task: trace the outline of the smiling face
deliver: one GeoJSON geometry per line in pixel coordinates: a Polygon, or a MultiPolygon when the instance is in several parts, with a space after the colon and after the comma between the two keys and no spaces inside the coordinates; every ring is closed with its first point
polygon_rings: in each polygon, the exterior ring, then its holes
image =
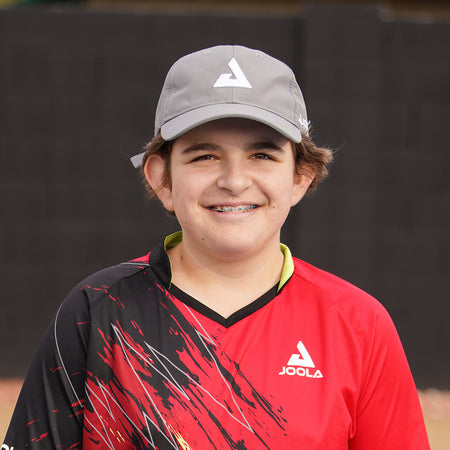
{"type": "Polygon", "coordinates": [[[292,206],[302,198],[311,181],[310,177],[296,173],[294,161],[292,143],[282,135],[266,125],[246,119],[229,118],[209,122],[186,133],[174,141],[170,160],[171,184],[156,189],[163,176],[164,162],[159,154],[148,157],[144,170],[148,182],[156,190],[159,198],[167,210],[174,211],[183,231],[183,245],[188,245],[193,251],[207,253],[223,260],[231,260],[263,250],[272,249],[279,252],[280,230],[292,206]]]}

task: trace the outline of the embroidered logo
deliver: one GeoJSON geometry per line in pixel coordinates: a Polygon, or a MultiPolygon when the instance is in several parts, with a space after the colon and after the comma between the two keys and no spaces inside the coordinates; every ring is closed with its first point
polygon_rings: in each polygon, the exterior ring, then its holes
{"type": "Polygon", "coordinates": [[[235,58],[233,58],[229,61],[228,65],[232,72],[233,73],[222,73],[218,78],[213,86],[214,88],[223,87],[231,87],[252,88],[252,87],[244,73],[235,58]]]}
{"type": "Polygon", "coordinates": [[[311,122],[304,118],[300,115],[299,119],[298,120],[300,124],[304,131],[305,132],[307,132],[309,128],[311,122]]]}
{"type": "Polygon", "coordinates": [[[283,366],[281,370],[278,375],[298,376],[310,378],[323,378],[323,375],[319,369],[317,369],[309,353],[303,343],[300,340],[297,345],[298,353],[292,354],[286,366],[283,366]]]}

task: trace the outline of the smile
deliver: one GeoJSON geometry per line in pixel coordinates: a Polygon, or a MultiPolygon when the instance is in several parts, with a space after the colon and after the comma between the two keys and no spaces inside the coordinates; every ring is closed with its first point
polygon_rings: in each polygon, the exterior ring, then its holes
{"type": "Polygon", "coordinates": [[[257,205],[239,205],[234,207],[230,206],[211,206],[210,209],[220,212],[244,212],[257,208],[257,205]]]}

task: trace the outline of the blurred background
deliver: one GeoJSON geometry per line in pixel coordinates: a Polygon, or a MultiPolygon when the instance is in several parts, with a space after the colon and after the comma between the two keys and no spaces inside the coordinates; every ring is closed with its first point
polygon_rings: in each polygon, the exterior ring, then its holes
{"type": "Polygon", "coordinates": [[[240,44],[265,51],[291,65],[303,90],[316,143],[333,147],[337,155],[329,179],[291,213],[282,236],[296,256],[350,281],[378,298],[391,314],[400,335],[418,387],[450,390],[450,313],[449,270],[450,188],[449,166],[450,82],[450,1],[315,1],[286,0],[192,1],[111,1],[94,0],[57,2],[0,0],[0,265],[2,288],[0,299],[0,377],[23,377],[44,331],[62,299],[75,284],[95,270],[145,254],[166,234],[178,228],[155,201],[146,201],[138,175],[128,161],[153,135],[154,110],[165,75],[173,61],[186,53],[217,44],[240,44]]]}

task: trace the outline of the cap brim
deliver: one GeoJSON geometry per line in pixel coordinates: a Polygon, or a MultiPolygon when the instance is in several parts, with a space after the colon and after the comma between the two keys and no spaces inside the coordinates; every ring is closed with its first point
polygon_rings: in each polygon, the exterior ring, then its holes
{"type": "Polygon", "coordinates": [[[257,121],[265,124],[279,132],[292,141],[298,143],[303,139],[299,128],[285,119],[269,111],[254,106],[234,103],[224,103],[204,106],[184,113],[170,120],[163,124],[160,131],[163,138],[168,141],[173,140],[192,129],[198,126],[211,121],[229,117],[245,118],[257,121]]]}
{"type": "Polygon", "coordinates": [[[142,164],[143,159],[145,152],[141,152],[141,153],[135,155],[130,158],[130,160],[134,168],[139,168],[142,164]]]}
{"type": "MultiPolygon", "coordinates": [[[[244,118],[254,120],[263,123],[279,132],[287,138],[297,143],[301,142],[302,136],[300,129],[290,122],[271,112],[254,106],[232,103],[224,103],[204,106],[184,113],[174,118],[163,124],[160,130],[162,138],[167,141],[173,140],[196,127],[208,122],[224,118],[244,118]]],[[[129,158],[135,168],[141,167],[144,153],[141,153],[129,158]]]]}

